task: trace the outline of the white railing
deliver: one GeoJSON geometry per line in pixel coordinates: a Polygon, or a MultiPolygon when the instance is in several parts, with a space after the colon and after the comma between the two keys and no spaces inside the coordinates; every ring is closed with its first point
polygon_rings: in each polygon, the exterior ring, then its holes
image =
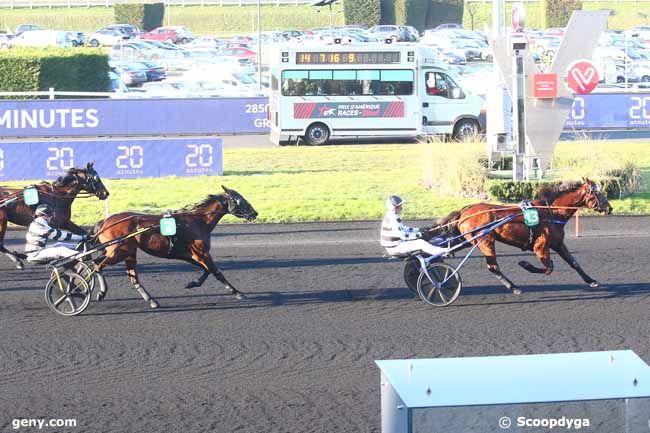
{"type": "Polygon", "coordinates": [[[62,91],[56,91],[52,87],[47,91],[18,92],[0,92],[0,98],[5,97],[14,97],[21,96],[25,97],[40,96],[46,96],[52,100],[56,98],[56,96],[69,96],[92,97],[102,97],[107,98],[116,94],[112,92],[84,92],[62,91]]]}
{"type": "MultiPolygon", "coordinates": [[[[54,8],[65,7],[69,8],[74,7],[84,7],[99,6],[110,7],[114,4],[119,3],[132,3],[140,0],[0,0],[0,8],[36,8],[41,7],[54,8]]],[[[160,0],[168,6],[192,6],[196,5],[201,6],[235,6],[256,5],[258,0],[160,0]]],[[[304,5],[309,4],[314,0],[259,0],[262,5],[274,5],[278,6],[285,5],[304,5]]]]}

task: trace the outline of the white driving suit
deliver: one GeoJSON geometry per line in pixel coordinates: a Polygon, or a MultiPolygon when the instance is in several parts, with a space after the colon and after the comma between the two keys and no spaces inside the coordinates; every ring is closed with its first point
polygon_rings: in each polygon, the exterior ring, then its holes
{"type": "Polygon", "coordinates": [[[389,255],[404,255],[414,251],[422,251],[432,256],[438,256],[444,253],[447,249],[435,246],[423,239],[419,229],[406,226],[401,222],[400,215],[393,210],[388,210],[382,222],[380,243],[386,250],[389,255]]]}
{"type": "Polygon", "coordinates": [[[39,216],[33,220],[29,227],[26,237],[26,242],[25,251],[28,261],[47,261],[70,257],[78,253],[74,248],[76,242],[83,240],[83,237],[67,231],[52,228],[44,218],[39,216]],[[70,242],[59,242],[50,247],[46,247],[47,243],[49,239],[53,240],[72,241],[70,242]]]}

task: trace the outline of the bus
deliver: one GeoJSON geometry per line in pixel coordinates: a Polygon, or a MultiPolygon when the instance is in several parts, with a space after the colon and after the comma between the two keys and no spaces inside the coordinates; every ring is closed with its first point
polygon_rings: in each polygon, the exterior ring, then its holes
{"type": "Polygon", "coordinates": [[[452,77],[445,65],[439,61],[433,49],[415,44],[389,44],[353,44],[335,43],[319,46],[282,47],[271,58],[271,92],[268,118],[271,126],[270,139],[276,144],[295,138],[311,145],[323,145],[333,137],[361,137],[365,136],[398,137],[411,137],[434,135],[444,135],[460,139],[478,134],[483,129],[480,115],[484,100],[463,90],[452,77]]]}

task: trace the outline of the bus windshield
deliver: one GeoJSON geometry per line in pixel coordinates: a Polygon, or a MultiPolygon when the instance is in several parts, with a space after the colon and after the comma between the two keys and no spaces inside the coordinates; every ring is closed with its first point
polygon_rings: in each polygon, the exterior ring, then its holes
{"type": "Polygon", "coordinates": [[[414,71],[410,69],[389,70],[379,69],[347,70],[288,70],[282,71],[282,96],[346,96],[369,95],[412,95],[414,88],[414,71]]]}

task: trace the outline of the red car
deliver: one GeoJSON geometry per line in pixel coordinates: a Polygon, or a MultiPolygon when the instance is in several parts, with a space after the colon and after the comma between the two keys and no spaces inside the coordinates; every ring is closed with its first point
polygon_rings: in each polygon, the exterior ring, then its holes
{"type": "Polygon", "coordinates": [[[145,33],[140,36],[141,39],[162,41],[175,43],[179,42],[179,37],[178,33],[174,30],[168,28],[160,27],[145,33]]]}
{"type": "Polygon", "coordinates": [[[241,59],[243,58],[251,60],[253,62],[255,62],[257,58],[257,53],[249,49],[241,47],[234,47],[232,48],[227,48],[222,51],[222,55],[227,56],[233,57],[241,59]]]}

